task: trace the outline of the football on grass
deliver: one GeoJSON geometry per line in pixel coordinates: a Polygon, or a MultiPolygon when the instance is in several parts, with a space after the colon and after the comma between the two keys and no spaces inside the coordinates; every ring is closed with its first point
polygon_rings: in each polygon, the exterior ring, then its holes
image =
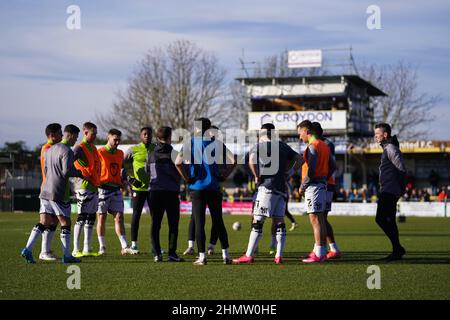
{"type": "Polygon", "coordinates": [[[241,223],[239,222],[234,222],[232,226],[233,230],[238,231],[241,229],[241,223]]]}

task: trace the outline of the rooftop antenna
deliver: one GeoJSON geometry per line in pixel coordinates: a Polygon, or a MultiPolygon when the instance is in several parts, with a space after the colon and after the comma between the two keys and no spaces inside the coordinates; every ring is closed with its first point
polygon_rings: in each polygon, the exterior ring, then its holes
{"type": "Polygon", "coordinates": [[[357,68],[355,60],[352,53],[352,47],[351,44],[349,50],[351,66],[355,72],[357,76],[358,74],[359,76],[359,72],[357,68]]]}
{"type": "Polygon", "coordinates": [[[332,54],[328,56],[328,60],[325,64],[324,62],[322,68],[329,68],[342,67],[343,72],[349,72],[351,73],[356,72],[357,75],[358,72],[354,58],[352,52],[352,46],[345,48],[334,48],[322,49],[323,52],[331,52],[332,54]],[[339,52],[344,52],[344,55],[339,56],[339,52]],[[348,55],[345,53],[348,52],[348,55]]]}
{"type": "Polygon", "coordinates": [[[246,62],[245,59],[245,50],[243,47],[242,52],[242,58],[239,58],[239,61],[241,65],[241,69],[245,74],[248,79],[250,76],[247,69],[246,65],[251,64],[256,64],[256,62],[254,61],[246,62]]]}

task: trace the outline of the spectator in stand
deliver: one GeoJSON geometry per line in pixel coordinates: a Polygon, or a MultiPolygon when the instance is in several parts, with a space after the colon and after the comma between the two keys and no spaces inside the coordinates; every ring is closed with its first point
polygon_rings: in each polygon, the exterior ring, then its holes
{"type": "Polygon", "coordinates": [[[245,188],[247,189],[243,189],[243,194],[242,192],[243,200],[244,201],[252,201],[252,193],[249,189],[245,188]]]}
{"type": "Polygon", "coordinates": [[[368,192],[367,188],[364,186],[361,190],[361,196],[362,202],[366,203],[368,202],[367,200],[369,199],[368,192]]]}
{"type": "Polygon", "coordinates": [[[235,188],[233,195],[234,202],[238,202],[242,200],[240,198],[241,194],[240,190],[239,188],[235,188]]]}
{"type": "Polygon", "coordinates": [[[404,194],[403,195],[401,199],[402,199],[402,201],[408,202],[410,201],[411,191],[412,190],[406,189],[404,194]]]}
{"type": "Polygon", "coordinates": [[[372,170],[368,176],[368,182],[369,194],[372,195],[377,194],[378,182],[378,173],[372,170]]]}
{"type": "Polygon", "coordinates": [[[436,195],[438,190],[438,186],[440,178],[439,174],[435,171],[433,170],[431,170],[429,177],[429,182],[431,186],[432,190],[432,195],[436,195]]]}
{"type": "Polygon", "coordinates": [[[222,195],[222,200],[224,201],[228,201],[228,199],[229,197],[227,192],[225,188],[223,188],[222,195]]]}
{"type": "Polygon", "coordinates": [[[301,178],[299,174],[295,174],[291,176],[290,179],[289,183],[291,184],[293,189],[296,189],[300,188],[301,184],[301,178]]]}
{"type": "Polygon", "coordinates": [[[354,188],[353,193],[355,197],[354,201],[357,202],[362,202],[362,194],[358,189],[354,188]]]}
{"type": "Polygon", "coordinates": [[[428,202],[432,201],[430,200],[431,196],[430,193],[425,189],[422,192],[422,201],[428,202]]]}
{"type": "Polygon", "coordinates": [[[354,195],[352,190],[351,189],[347,189],[349,190],[346,190],[347,197],[347,201],[350,202],[354,202],[355,198],[355,195],[354,195]]]}
{"type": "Polygon", "coordinates": [[[410,201],[420,201],[421,199],[420,195],[418,194],[417,189],[413,189],[411,192],[410,199],[410,201]]]}
{"type": "Polygon", "coordinates": [[[408,171],[406,178],[406,188],[407,190],[411,190],[414,189],[415,185],[415,178],[412,172],[410,171],[408,171]]]}
{"type": "MultiPolygon", "coordinates": [[[[432,196],[430,192],[430,188],[426,189],[407,189],[402,196],[402,200],[408,202],[423,202],[438,201],[442,202],[449,198],[450,194],[450,186],[445,186],[440,188],[436,196],[432,196]]],[[[376,195],[371,196],[369,190],[365,187],[358,189],[357,188],[345,190],[341,186],[336,193],[335,200],[337,202],[364,202],[364,203],[376,201],[376,195]]]]}
{"type": "Polygon", "coordinates": [[[417,196],[418,200],[416,201],[423,201],[424,190],[420,189],[415,190],[417,191],[417,196]]]}
{"type": "Polygon", "coordinates": [[[362,201],[362,197],[361,195],[355,187],[353,190],[348,190],[348,198],[349,202],[360,202],[362,201]]]}
{"type": "Polygon", "coordinates": [[[338,192],[337,193],[336,198],[336,202],[346,202],[347,200],[347,194],[344,188],[340,188],[338,192]]]}
{"type": "Polygon", "coordinates": [[[181,184],[180,193],[180,200],[182,201],[186,201],[187,199],[186,192],[186,190],[187,192],[186,187],[184,183],[181,184]]]}
{"type": "Polygon", "coordinates": [[[447,198],[447,187],[443,187],[442,186],[441,191],[438,195],[438,201],[440,202],[444,202],[447,198]]]}
{"type": "Polygon", "coordinates": [[[300,202],[301,201],[301,197],[298,191],[298,189],[293,189],[292,195],[292,199],[296,202],[300,202]]]}

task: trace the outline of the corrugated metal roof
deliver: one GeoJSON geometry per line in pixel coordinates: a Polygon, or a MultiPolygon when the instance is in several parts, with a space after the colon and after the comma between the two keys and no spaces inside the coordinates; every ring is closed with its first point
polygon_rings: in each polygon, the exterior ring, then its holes
{"type": "Polygon", "coordinates": [[[236,78],[236,80],[249,84],[261,85],[268,84],[317,84],[330,83],[345,82],[353,84],[359,87],[366,88],[369,95],[372,96],[387,96],[387,94],[369,82],[360,77],[356,75],[327,75],[323,76],[316,76],[294,77],[262,77],[236,78]]]}

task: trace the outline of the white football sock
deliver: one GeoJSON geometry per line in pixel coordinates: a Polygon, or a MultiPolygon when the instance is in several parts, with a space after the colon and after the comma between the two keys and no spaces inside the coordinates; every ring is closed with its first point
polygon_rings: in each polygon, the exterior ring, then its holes
{"type": "Polygon", "coordinates": [[[277,248],[275,257],[277,258],[282,256],[285,244],[286,238],[286,229],[284,228],[279,228],[277,229],[276,238],[277,243],[276,250],[277,248]]]}
{"type": "Polygon", "coordinates": [[[333,252],[338,252],[340,251],[336,243],[330,243],[329,246],[330,246],[330,250],[333,252]]]}
{"type": "Polygon", "coordinates": [[[250,234],[248,246],[246,253],[246,256],[251,257],[254,255],[254,251],[255,249],[258,245],[259,240],[262,238],[262,232],[258,232],[253,229],[252,229],[250,234]]]}
{"type": "Polygon", "coordinates": [[[74,235],[73,239],[74,251],[80,251],[80,242],[81,230],[83,226],[83,224],[79,224],[77,222],[74,226],[74,235]]]}
{"type": "Polygon", "coordinates": [[[48,232],[46,244],[46,252],[48,252],[48,253],[52,251],[51,249],[51,245],[55,234],[55,231],[53,231],[49,230],[48,232]]]}
{"type": "Polygon", "coordinates": [[[34,227],[32,230],[26,245],[26,248],[30,251],[32,251],[33,248],[35,243],[40,236],[41,236],[42,232],[38,227],[34,227]]]}
{"type": "Polygon", "coordinates": [[[228,250],[229,249],[222,249],[222,255],[223,259],[228,258],[229,257],[228,250]]]}
{"type": "Polygon", "coordinates": [[[188,240],[188,247],[190,248],[194,248],[195,241],[191,240],[188,240]]]}
{"type": "Polygon", "coordinates": [[[199,255],[200,260],[205,260],[206,259],[206,255],[205,252],[200,252],[199,255]]]}
{"type": "Polygon", "coordinates": [[[105,247],[106,247],[105,242],[105,237],[103,236],[98,236],[99,246],[100,248],[105,247]]]}
{"type": "Polygon", "coordinates": [[[137,247],[137,241],[132,241],[132,247],[137,247]]]}
{"type": "Polygon", "coordinates": [[[121,244],[122,249],[123,249],[127,248],[127,244],[126,235],[121,235],[120,237],[119,235],[119,240],[121,244]]]}
{"type": "Polygon", "coordinates": [[[215,245],[210,243],[208,246],[208,249],[210,249],[214,250],[215,249],[215,245]]]}
{"type": "Polygon", "coordinates": [[[48,242],[48,238],[50,231],[51,230],[47,229],[42,232],[41,234],[42,238],[41,247],[41,253],[47,253],[48,242]]]}
{"type": "Polygon", "coordinates": [[[314,251],[315,255],[320,258],[323,254],[324,256],[324,246],[316,245],[314,251]]]}
{"type": "Polygon", "coordinates": [[[86,253],[91,251],[91,242],[93,229],[93,225],[87,224],[85,224],[84,227],[84,245],[83,252],[86,253]]]}

